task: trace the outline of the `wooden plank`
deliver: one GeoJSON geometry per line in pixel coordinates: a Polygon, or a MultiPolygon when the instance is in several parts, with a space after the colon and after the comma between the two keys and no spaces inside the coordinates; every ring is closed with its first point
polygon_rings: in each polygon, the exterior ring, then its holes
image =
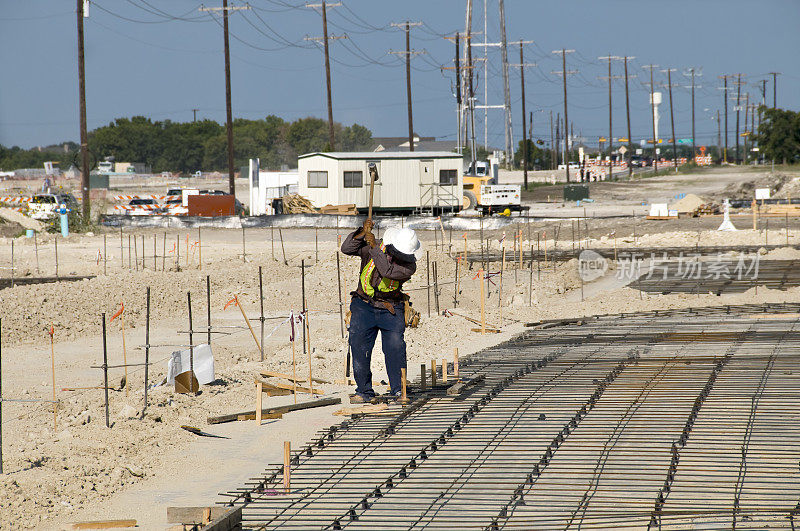
{"type": "Polygon", "coordinates": [[[482,332],[482,331],[486,333],[501,333],[501,330],[489,328],[485,328],[487,329],[483,330],[480,328],[471,328],[472,333],[473,332],[482,332]]]}
{"type": "Polygon", "coordinates": [[[343,415],[370,414],[378,413],[387,409],[388,405],[384,403],[378,404],[367,404],[355,407],[346,407],[338,410],[333,413],[335,415],[343,415]]]}
{"type": "MultiPolygon", "coordinates": [[[[294,411],[331,405],[340,404],[342,399],[330,397],[317,400],[262,409],[262,416],[275,413],[280,413],[284,414],[294,411]]],[[[255,415],[255,409],[248,411],[240,412],[207,418],[208,424],[216,424],[236,421],[240,415],[255,415]]]]}
{"type": "MultiPolygon", "coordinates": [[[[259,382],[263,385],[267,385],[279,389],[287,390],[291,392],[296,389],[297,392],[306,393],[312,394],[312,390],[306,387],[292,385],[278,382],[277,383],[273,383],[259,382]]],[[[313,390],[313,394],[325,394],[320,390],[316,388],[313,390]]]]}
{"type": "Polygon", "coordinates": [[[73,523],[71,529],[101,529],[124,528],[137,527],[137,521],[132,519],[127,519],[125,520],[114,520],[92,521],[73,523]]]}
{"type": "Polygon", "coordinates": [[[291,395],[293,391],[280,388],[268,383],[256,379],[256,385],[261,385],[261,392],[266,393],[270,396],[278,396],[291,395]]]}
{"type": "Polygon", "coordinates": [[[229,510],[224,514],[217,518],[201,529],[204,531],[232,531],[241,529],[242,517],[242,507],[237,507],[229,510]]]}
{"type": "Polygon", "coordinates": [[[167,507],[167,523],[190,524],[205,524],[225,514],[229,510],[224,507],[211,506],[213,507],[167,507]],[[206,518],[207,511],[210,511],[210,517],[206,518]]]}
{"type": "MultiPolygon", "coordinates": [[[[281,413],[272,413],[266,414],[262,413],[261,419],[281,419],[283,414],[281,413]]],[[[240,421],[244,421],[255,420],[255,413],[247,414],[239,415],[236,420],[240,421]]]]}
{"type": "MultiPolygon", "coordinates": [[[[259,374],[264,377],[274,377],[283,378],[293,382],[293,379],[290,375],[274,371],[262,370],[259,374]]],[[[314,383],[326,384],[330,384],[331,382],[317,378],[313,378],[314,383]]],[[[298,383],[305,382],[305,379],[297,379],[296,382],[298,383]]]]}

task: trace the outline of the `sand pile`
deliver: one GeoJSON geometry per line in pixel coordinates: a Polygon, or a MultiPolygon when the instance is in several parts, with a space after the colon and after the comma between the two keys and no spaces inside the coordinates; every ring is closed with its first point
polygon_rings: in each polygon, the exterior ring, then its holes
{"type": "Polygon", "coordinates": [[[676,210],[680,214],[686,214],[694,212],[698,208],[709,201],[691,193],[686,195],[675,203],[669,205],[670,210],[676,210]]]}

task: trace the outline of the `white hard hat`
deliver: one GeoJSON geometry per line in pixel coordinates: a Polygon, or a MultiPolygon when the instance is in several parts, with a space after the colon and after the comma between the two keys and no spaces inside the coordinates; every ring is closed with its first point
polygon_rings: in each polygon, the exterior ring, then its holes
{"type": "Polygon", "coordinates": [[[409,255],[414,255],[421,249],[421,244],[414,230],[409,228],[401,228],[391,227],[384,232],[383,241],[385,245],[392,245],[395,249],[401,253],[409,255]]]}

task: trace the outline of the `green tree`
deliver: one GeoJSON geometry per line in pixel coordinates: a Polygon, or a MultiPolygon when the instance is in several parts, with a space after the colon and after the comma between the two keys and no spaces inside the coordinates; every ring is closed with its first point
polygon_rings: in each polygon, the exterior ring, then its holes
{"type": "MultiPolygon", "coordinates": [[[[89,133],[90,160],[92,165],[106,157],[111,157],[120,162],[142,162],[150,166],[154,172],[175,171],[190,173],[201,169],[225,171],[227,167],[227,134],[224,126],[210,120],[191,122],[154,121],[141,115],[128,118],[120,118],[89,133]]],[[[279,169],[285,165],[295,168],[298,154],[329,150],[327,121],[316,118],[305,118],[289,123],[276,116],[268,116],[261,120],[236,119],[233,125],[234,147],[234,163],[236,167],[245,166],[250,158],[260,158],[262,168],[279,169]]],[[[67,152],[60,146],[50,146],[44,150],[0,147],[0,169],[7,170],[30,167],[41,167],[44,161],[57,161],[64,170],[73,164],[80,166],[78,146],[69,142],[67,152]]],[[[334,127],[338,148],[347,151],[368,149],[372,136],[372,132],[357,123],[347,127],[337,123],[334,127]]]]}
{"type": "Polygon", "coordinates": [[[800,113],[776,108],[769,108],[762,106],[758,109],[762,114],[762,119],[755,140],[766,158],[787,163],[795,163],[800,161],[800,113]]]}
{"type": "Polygon", "coordinates": [[[372,142],[372,134],[370,130],[358,124],[347,127],[345,127],[341,134],[341,147],[342,151],[363,151],[368,149],[372,142]]]}
{"type": "MultiPolygon", "coordinates": [[[[487,160],[492,154],[482,146],[478,145],[476,149],[477,153],[476,160],[482,161],[487,160]]],[[[471,154],[471,150],[469,146],[464,146],[462,150],[462,155],[465,162],[471,162],[472,159],[471,154]]]]}
{"type": "MultiPolygon", "coordinates": [[[[527,139],[528,157],[528,169],[530,170],[536,167],[543,167],[549,163],[550,159],[550,152],[539,148],[532,139],[527,139]]],[[[514,166],[521,169],[524,159],[524,150],[523,141],[519,141],[517,150],[514,155],[514,166]]]]}
{"type": "Polygon", "coordinates": [[[287,140],[294,151],[298,154],[325,151],[330,151],[332,147],[328,146],[329,137],[327,122],[318,118],[308,117],[299,119],[290,125],[287,132],[287,140]]]}

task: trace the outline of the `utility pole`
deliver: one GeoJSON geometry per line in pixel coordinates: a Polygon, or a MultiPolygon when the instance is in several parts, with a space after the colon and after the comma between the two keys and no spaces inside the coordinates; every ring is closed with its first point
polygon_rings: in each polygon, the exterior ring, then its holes
{"type": "MultiPolygon", "coordinates": [[[[322,36],[326,75],[327,104],[329,135],[329,146],[331,150],[335,150],[335,138],[333,117],[332,110],[332,97],[330,68],[329,41],[334,39],[347,38],[346,34],[338,37],[328,35],[327,15],[327,9],[333,7],[342,6],[341,2],[334,4],[329,4],[324,0],[319,4],[306,4],[306,7],[315,9],[319,8],[321,12],[323,28],[323,38],[322,36]]],[[[307,36],[306,40],[310,40],[319,41],[319,38],[308,38],[307,36]]]]}
{"type": "Polygon", "coordinates": [[[468,87],[469,93],[468,103],[470,123],[470,146],[473,169],[476,169],[477,152],[475,138],[475,125],[474,116],[475,102],[473,78],[473,70],[472,41],[471,30],[467,37],[467,59],[468,61],[467,68],[469,79],[468,87]]]}
{"type": "Polygon", "coordinates": [[[553,113],[551,109],[550,112],[550,169],[555,171],[556,167],[556,155],[554,139],[554,134],[553,113]]]}
{"type": "Polygon", "coordinates": [[[744,140],[744,147],[743,162],[746,166],[748,162],[748,142],[750,134],[750,130],[748,127],[748,123],[750,112],[749,96],[749,92],[745,94],[745,111],[744,134],[743,132],[744,140]]]}
{"type": "Polygon", "coordinates": [[[654,97],[654,90],[653,69],[659,65],[650,64],[643,67],[650,70],[650,95],[652,126],[652,130],[653,156],[654,172],[658,172],[658,161],[657,144],[655,124],[656,113],[654,97]]]}
{"type": "Polygon", "coordinates": [[[461,153],[463,152],[461,141],[462,103],[462,96],[461,79],[462,75],[461,70],[459,56],[460,37],[458,32],[455,33],[455,56],[454,63],[456,82],[457,117],[457,136],[456,134],[458,148],[458,152],[461,153]]]}
{"type": "Polygon", "coordinates": [[[671,72],[677,70],[668,68],[661,71],[668,73],[668,91],[670,107],[671,129],[672,137],[673,165],[677,173],[678,164],[677,166],[677,152],[676,145],[677,139],[675,138],[674,117],[673,104],[671,76],[671,72]]]}
{"type": "Polygon", "coordinates": [[[608,79],[609,121],[608,148],[609,164],[609,178],[611,178],[613,173],[613,166],[612,162],[613,154],[613,138],[612,117],[613,113],[612,102],[612,81],[615,79],[621,79],[621,76],[612,76],[612,60],[619,60],[623,58],[616,56],[610,55],[597,58],[600,60],[608,60],[608,76],[606,77],[601,76],[600,79],[608,79]]]}
{"type": "Polygon", "coordinates": [[[773,108],[776,108],[776,104],[777,84],[777,76],[782,74],[779,72],[771,72],[767,75],[772,75],[773,79],[773,108]]]}
{"type": "Polygon", "coordinates": [[[197,110],[198,111],[201,109],[194,108],[192,109],[193,115],[193,122],[197,122],[196,121],[197,110]]]}
{"type": "Polygon", "coordinates": [[[561,124],[561,120],[560,113],[557,113],[556,117],[555,134],[556,147],[555,148],[556,157],[555,160],[557,169],[560,164],[561,152],[561,136],[560,132],[561,124]]]}
{"type": "Polygon", "coordinates": [[[525,86],[525,80],[524,75],[525,65],[523,55],[523,45],[520,41],[520,63],[521,85],[521,101],[522,123],[523,147],[523,170],[524,190],[527,190],[528,186],[528,164],[529,152],[526,131],[526,125],[525,121],[526,115],[525,86]]]}
{"type": "Polygon", "coordinates": [[[565,149],[566,155],[564,160],[566,171],[566,182],[570,183],[569,164],[568,160],[569,148],[568,117],[567,83],[567,75],[577,73],[577,70],[569,71],[566,70],[566,53],[574,53],[575,50],[560,49],[552,51],[553,54],[562,54],[562,70],[560,73],[556,71],[551,73],[562,76],[563,84],[564,106],[564,123],[565,149]]]}
{"type": "Polygon", "coordinates": [[[724,140],[723,162],[727,163],[728,143],[728,78],[733,76],[725,75],[719,76],[724,82],[724,86],[720,89],[723,90],[724,116],[725,131],[724,140]]]}
{"type": "Polygon", "coordinates": [[[740,161],[740,139],[739,132],[741,104],[740,98],[741,94],[741,74],[737,74],[737,80],[735,83],[737,87],[736,104],[736,139],[735,164],[739,165],[740,161]]]}
{"type": "Polygon", "coordinates": [[[443,37],[448,40],[454,40],[455,44],[455,49],[454,66],[450,67],[443,66],[441,70],[454,70],[455,74],[455,95],[457,106],[457,132],[456,136],[457,146],[456,150],[459,154],[463,154],[463,147],[466,143],[462,144],[462,139],[461,135],[462,129],[463,109],[462,75],[462,68],[460,60],[460,43],[461,35],[457,31],[454,37],[443,37]]]}
{"type": "Polygon", "coordinates": [[[411,56],[420,54],[425,52],[410,51],[410,27],[415,26],[420,26],[422,22],[416,22],[412,23],[408,21],[404,23],[392,23],[391,25],[395,27],[405,27],[405,34],[406,52],[400,52],[390,51],[389,53],[397,55],[405,55],[406,69],[407,106],[408,114],[409,151],[413,153],[414,149],[413,114],[412,111],[412,101],[410,63],[411,56]]]}
{"type": "Polygon", "coordinates": [[[625,94],[627,122],[628,152],[629,161],[628,166],[628,174],[629,180],[632,176],[632,166],[630,162],[633,155],[630,114],[629,91],[629,84],[628,61],[629,59],[633,59],[634,57],[625,56],[624,61],[625,94]]]}
{"type": "Polygon", "coordinates": [[[695,82],[695,76],[703,74],[696,74],[696,68],[692,67],[688,69],[690,73],[691,77],[691,105],[692,127],[692,160],[693,162],[696,155],[696,144],[695,121],[695,89],[697,88],[695,82]]]}
{"type": "MultiPolygon", "coordinates": [[[[760,126],[762,114],[762,107],[766,107],[766,86],[767,80],[762,80],[758,81],[760,93],[761,91],[762,99],[761,106],[758,107],[758,129],[760,129],[760,126]]],[[[761,151],[759,148],[759,153],[757,159],[760,163],[761,159],[761,151]]]]}
{"type": "Polygon", "coordinates": [[[519,44],[520,62],[519,64],[509,66],[519,67],[521,76],[521,97],[522,125],[523,147],[523,173],[524,189],[527,190],[528,184],[528,150],[526,126],[526,112],[525,89],[525,79],[524,75],[525,67],[530,66],[536,66],[536,63],[525,63],[524,58],[523,45],[532,41],[520,41],[511,44],[519,44]]]}
{"type": "Polygon", "coordinates": [[[474,138],[474,110],[475,106],[474,97],[472,47],[472,24],[473,0],[467,0],[466,18],[465,25],[465,47],[464,54],[466,73],[470,77],[464,82],[465,99],[467,104],[468,114],[464,121],[464,145],[469,144],[470,129],[472,133],[472,141],[470,145],[472,171],[475,171],[475,164],[477,156],[474,138]],[[467,125],[466,118],[469,118],[471,129],[467,125]]]}
{"type": "Polygon", "coordinates": [[[235,196],[235,179],[234,156],[233,128],[232,117],[230,62],[229,37],[229,27],[228,23],[229,11],[250,9],[250,5],[234,7],[228,7],[228,0],[223,0],[222,7],[220,8],[213,7],[209,8],[202,6],[198,10],[208,12],[222,11],[223,17],[224,59],[226,104],[226,122],[227,144],[227,157],[228,169],[229,191],[231,195],[235,196]]]}
{"type": "Polygon", "coordinates": [[[84,25],[83,18],[85,17],[84,8],[84,0],[77,0],[77,19],[78,53],[79,98],[80,144],[82,171],[81,177],[82,205],[82,215],[87,223],[90,218],[91,209],[90,192],[90,173],[88,153],[88,140],[86,110],[85,81],[84,52],[84,25]]]}
{"type": "Polygon", "coordinates": [[[718,109],[717,112],[716,120],[718,124],[718,139],[717,144],[718,150],[720,150],[722,145],[721,138],[721,130],[720,113],[718,109]]]}

